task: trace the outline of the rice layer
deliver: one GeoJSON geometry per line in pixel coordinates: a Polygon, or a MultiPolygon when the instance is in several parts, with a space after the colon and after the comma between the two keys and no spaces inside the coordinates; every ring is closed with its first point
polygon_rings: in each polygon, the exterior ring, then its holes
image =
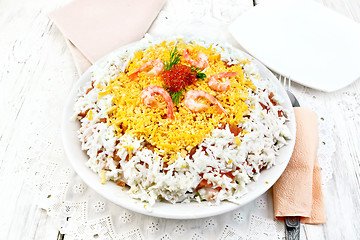
{"type": "MultiPolygon", "coordinates": [[[[233,201],[246,193],[246,184],[251,181],[255,181],[261,170],[273,166],[278,151],[291,136],[286,125],[287,113],[283,108],[274,88],[269,80],[261,77],[250,59],[245,59],[239,51],[226,44],[220,44],[204,41],[200,39],[193,41],[175,39],[159,42],[146,37],[135,45],[117,52],[105,63],[99,65],[94,69],[91,80],[79,93],[74,110],[74,115],[80,122],[79,137],[82,144],[82,149],[86,151],[89,157],[87,165],[105,181],[110,180],[129,187],[128,193],[132,197],[153,204],[157,201],[166,200],[172,203],[195,200],[210,200],[216,203],[226,199],[233,201]],[[220,114],[214,105],[197,114],[191,111],[184,105],[183,96],[174,110],[175,119],[166,118],[166,105],[159,97],[159,106],[150,108],[143,104],[140,97],[142,91],[149,85],[163,86],[162,76],[152,76],[144,72],[140,72],[136,80],[132,80],[128,77],[145,63],[155,59],[169,59],[169,53],[176,45],[180,53],[187,49],[194,60],[198,52],[205,53],[209,58],[209,66],[203,70],[207,79],[199,80],[187,88],[186,91],[199,89],[209,93],[220,102],[228,114],[220,114]],[[236,76],[230,78],[231,88],[226,92],[213,91],[208,85],[208,77],[225,71],[230,72],[238,72],[236,76]]],[[[180,64],[189,65],[183,57],[180,64]]]]}

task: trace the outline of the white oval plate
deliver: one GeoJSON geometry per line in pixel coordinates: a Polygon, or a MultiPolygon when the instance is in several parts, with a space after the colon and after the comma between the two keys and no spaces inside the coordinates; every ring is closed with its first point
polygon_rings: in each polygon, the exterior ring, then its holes
{"type": "MultiPolygon", "coordinates": [[[[295,120],[290,100],[279,82],[273,74],[263,65],[252,57],[245,53],[242,54],[253,61],[258,68],[261,75],[266,78],[269,78],[277,88],[279,95],[284,99],[283,106],[290,111],[290,120],[287,124],[293,137],[288,143],[288,145],[284,147],[279,151],[279,155],[276,160],[276,165],[266,170],[262,171],[257,181],[247,185],[248,193],[242,196],[236,204],[228,201],[224,201],[219,205],[215,206],[211,206],[206,202],[196,203],[198,202],[172,204],[165,202],[158,202],[149,210],[146,203],[130,198],[126,191],[111,181],[101,184],[101,180],[98,175],[84,164],[88,161],[88,157],[85,152],[81,150],[81,147],[77,132],[80,126],[80,122],[71,120],[73,113],[73,108],[77,95],[78,89],[85,85],[85,83],[91,79],[91,75],[92,67],[83,74],[73,88],[67,100],[64,111],[62,122],[62,136],[65,152],[70,162],[77,173],[83,180],[84,182],[102,196],[120,206],[136,212],[152,216],[173,219],[193,219],[207,217],[216,215],[231,211],[242,206],[258,197],[268,190],[278,179],[286,167],[291,157],[295,141],[295,133],[296,129],[295,120]]],[[[113,52],[93,65],[98,65],[104,62],[109,56],[115,54],[113,52]]],[[[129,45],[121,49],[131,46],[129,45]]]]}
{"type": "Polygon", "coordinates": [[[305,86],[327,92],[333,92],[345,87],[360,78],[360,24],[323,6],[316,1],[310,0],[268,0],[262,2],[237,18],[229,27],[229,31],[241,46],[248,52],[254,56],[271,69],[284,76],[290,76],[291,80],[305,86]]]}

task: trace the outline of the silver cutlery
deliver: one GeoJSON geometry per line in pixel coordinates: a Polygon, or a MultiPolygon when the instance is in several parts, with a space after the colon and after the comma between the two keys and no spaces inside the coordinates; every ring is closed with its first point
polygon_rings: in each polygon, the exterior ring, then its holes
{"type": "MultiPolygon", "coordinates": [[[[290,217],[285,217],[286,235],[286,239],[289,240],[299,240],[300,238],[300,217],[298,216],[288,216],[290,217]]],[[[289,77],[285,77],[280,75],[279,80],[282,84],[286,90],[288,96],[290,100],[293,107],[300,107],[300,105],[298,101],[294,95],[290,90],[291,81],[289,77]]]]}

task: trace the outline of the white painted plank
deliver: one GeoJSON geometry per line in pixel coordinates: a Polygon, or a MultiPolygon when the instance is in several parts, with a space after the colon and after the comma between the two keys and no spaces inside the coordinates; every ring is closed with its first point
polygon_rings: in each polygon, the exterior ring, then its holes
{"type": "MultiPolygon", "coordinates": [[[[59,120],[48,118],[58,113],[60,116],[64,98],[72,84],[78,78],[72,59],[60,32],[51,23],[45,15],[50,11],[65,2],[50,0],[27,1],[23,0],[1,0],[0,5],[0,102],[0,110],[1,114],[0,123],[0,195],[1,202],[0,207],[0,239],[56,239],[57,231],[45,212],[37,208],[36,199],[27,189],[26,180],[21,171],[22,164],[29,158],[41,158],[52,157],[56,160],[56,153],[51,151],[60,147],[59,134],[58,130],[53,128],[59,126],[59,120]]],[[[359,81],[345,89],[333,94],[325,94],[305,89],[306,94],[313,94],[324,103],[324,108],[334,113],[335,129],[335,139],[337,147],[333,162],[334,170],[334,176],[324,191],[328,218],[328,222],[323,226],[304,226],[305,235],[307,239],[357,239],[360,234],[360,157],[359,148],[360,124],[355,118],[347,118],[339,104],[347,93],[360,96],[360,85],[359,81]]],[[[360,23],[360,0],[319,0],[319,2],[355,20],[360,23]]],[[[360,118],[359,111],[353,115],[360,118]]]]}
{"type": "Polygon", "coordinates": [[[6,0],[0,2],[0,50],[1,54],[0,61],[0,94],[1,98],[0,143],[0,197],[1,201],[0,208],[0,239],[56,239],[58,231],[49,220],[46,213],[37,207],[36,198],[28,189],[22,169],[22,164],[29,158],[36,157],[41,158],[41,152],[37,155],[32,154],[30,148],[35,148],[38,142],[52,142],[57,133],[49,130],[47,134],[39,135],[41,126],[32,126],[37,122],[47,118],[47,109],[41,109],[41,101],[48,101],[48,103],[55,103],[53,107],[60,115],[63,101],[62,96],[67,95],[71,82],[76,79],[75,72],[70,54],[68,52],[61,35],[52,25],[46,15],[49,11],[57,6],[61,2],[53,1],[12,1],[6,0]],[[49,90],[54,92],[51,99],[41,98],[42,95],[49,97],[49,90]]]}

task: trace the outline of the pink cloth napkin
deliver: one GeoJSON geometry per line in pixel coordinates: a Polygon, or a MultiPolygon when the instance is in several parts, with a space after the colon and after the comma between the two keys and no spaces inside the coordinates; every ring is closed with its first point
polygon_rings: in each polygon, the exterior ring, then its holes
{"type": "Polygon", "coordinates": [[[296,141],[294,151],[287,167],[282,175],[273,187],[274,211],[274,217],[280,220],[287,216],[300,216],[303,223],[318,224],[322,224],[326,222],[325,210],[323,200],[321,182],[321,170],[319,166],[317,158],[318,142],[318,119],[316,114],[311,110],[304,108],[294,108],[296,121],[296,141]]]}
{"type": "Polygon", "coordinates": [[[108,53],[124,45],[132,42],[141,39],[147,31],[163,6],[167,0],[76,0],[66,6],[51,13],[49,16],[59,28],[68,41],[67,42],[72,53],[79,72],[83,72],[96,61],[108,53]]]}

